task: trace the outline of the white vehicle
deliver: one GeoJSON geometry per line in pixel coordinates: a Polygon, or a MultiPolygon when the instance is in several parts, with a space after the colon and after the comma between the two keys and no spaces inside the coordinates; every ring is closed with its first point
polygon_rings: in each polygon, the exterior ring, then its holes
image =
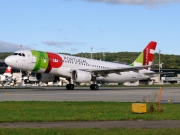
{"type": "Polygon", "coordinates": [[[5,63],[17,69],[27,71],[36,71],[36,78],[41,82],[51,82],[57,77],[62,77],[66,78],[70,83],[65,86],[69,90],[74,90],[74,83],[87,83],[87,82],[91,83],[90,88],[92,90],[98,90],[99,88],[96,82],[109,83],[121,83],[141,80],[150,78],[155,76],[155,72],[150,70],[154,56],[154,54],[156,47],[157,42],[151,41],[145,48],[143,51],[132,64],[128,65],[111,62],[97,60],[72,56],[61,54],[57,54],[49,52],[45,52],[33,50],[22,50],[16,51],[13,55],[9,56],[5,59],[5,63]]]}

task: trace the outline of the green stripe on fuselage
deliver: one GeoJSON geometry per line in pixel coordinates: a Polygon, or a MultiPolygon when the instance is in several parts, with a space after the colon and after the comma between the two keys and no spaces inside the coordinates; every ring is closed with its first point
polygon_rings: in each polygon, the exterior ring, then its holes
{"type": "Polygon", "coordinates": [[[33,71],[39,71],[37,70],[42,69],[46,70],[48,66],[49,60],[48,56],[46,52],[37,51],[33,50],[31,50],[32,54],[32,55],[36,57],[36,63],[34,68],[33,71]]]}

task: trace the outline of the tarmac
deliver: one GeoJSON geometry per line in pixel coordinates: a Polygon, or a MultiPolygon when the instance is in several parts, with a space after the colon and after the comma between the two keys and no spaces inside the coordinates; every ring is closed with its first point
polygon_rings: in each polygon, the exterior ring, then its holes
{"type": "MultiPolygon", "coordinates": [[[[90,101],[121,102],[141,102],[145,100],[153,99],[155,98],[158,102],[158,95],[160,91],[161,90],[157,87],[102,87],[98,90],[90,90],[89,87],[76,87],[75,90],[66,90],[66,88],[62,87],[12,87],[8,87],[4,88],[0,87],[0,101],[90,101]]],[[[162,96],[161,98],[162,102],[167,103],[168,101],[176,103],[180,103],[180,87],[162,87],[162,96]]]]}
{"type": "Polygon", "coordinates": [[[154,121],[147,121],[140,120],[136,121],[87,121],[73,121],[55,122],[22,122],[4,123],[0,123],[0,128],[143,128],[143,129],[147,128],[160,129],[164,129],[168,128],[169,129],[180,128],[180,120],[172,120],[154,121]]]}

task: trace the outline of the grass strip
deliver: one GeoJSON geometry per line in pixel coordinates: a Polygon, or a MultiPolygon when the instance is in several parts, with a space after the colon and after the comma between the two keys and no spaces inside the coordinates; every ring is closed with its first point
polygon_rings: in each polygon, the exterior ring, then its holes
{"type": "Polygon", "coordinates": [[[44,129],[42,128],[38,129],[22,128],[18,128],[16,129],[0,129],[0,134],[3,135],[39,135],[75,135],[101,135],[99,134],[106,135],[120,135],[118,134],[127,135],[163,135],[177,135],[180,133],[180,129],[133,129],[123,128],[105,129],[94,129],[96,128],[88,129],[61,129],[57,128],[53,129],[44,129]]]}
{"type": "Polygon", "coordinates": [[[0,122],[42,122],[65,121],[94,121],[99,120],[103,121],[108,120],[140,120],[138,119],[147,120],[180,120],[180,114],[179,116],[180,108],[180,104],[162,104],[163,112],[161,113],[154,113],[136,114],[132,113],[131,108],[132,103],[128,102],[53,102],[27,101],[23,102],[15,101],[7,101],[3,102],[0,102],[0,122]]]}

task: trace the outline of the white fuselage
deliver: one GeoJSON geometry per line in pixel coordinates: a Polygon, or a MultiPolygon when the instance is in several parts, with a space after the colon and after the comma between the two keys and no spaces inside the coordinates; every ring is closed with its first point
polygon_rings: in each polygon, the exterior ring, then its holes
{"type": "MultiPolygon", "coordinates": [[[[94,69],[110,69],[126,67],[130,67],[129,65],[119,64],[120,63],[109,62],[98,60],[84,58],[73,56],[61,54],[48,53],[44,52],[40,52],[34,51],[33,54],[31,50],[21,50],[14,53],[17,53],[15,54],[10,56],[5,59],[6,64],[12,67],[20,70],[29,71],[34,71],[38,73],[46,73],[61,77],[70,78],[71,76],[71,71],[75,69],[81,70],[94,69]]],[[[102,82],[117,83],[128,82],[146,79],[150,78],[151,76],[143,74],[146,73],[153,73],[153,71],[149,71],[149,70],[144,69],[142,70],[137,71],[139,72],[129,71],[125,72],[111,73],[106,76],[98,76],[95,80],[102,82]]]]}

